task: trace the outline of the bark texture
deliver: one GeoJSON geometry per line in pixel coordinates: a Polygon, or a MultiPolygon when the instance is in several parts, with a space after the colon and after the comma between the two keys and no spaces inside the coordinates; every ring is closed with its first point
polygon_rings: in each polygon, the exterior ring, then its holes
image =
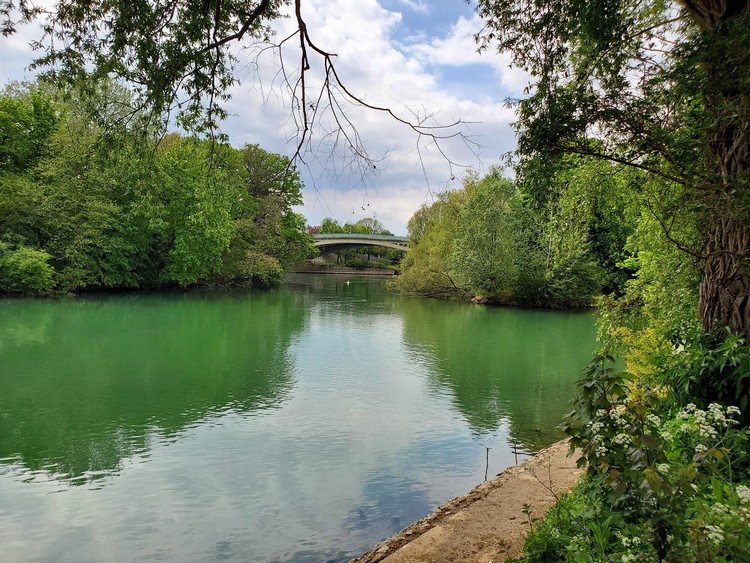
{"type": "Polygon", "coordinates": [[[699,300],[699,313],[704,330],[708,330],[717,325],[730,327],[739,333],[750,336],[750,269],[748,265],[748,251],[750,247],[750,238],[747,227],[730,218],[717,218],[708,227],[708,239],[706,256],[703,265],[703,276],[700,287],[699,300]]]}
{"type": "Polygon", "coordinates": [[[746,23],[733,29],[745,32],[750,14],[750,0],[682,0],[685,6],[702,32],[726,45],[732,45],[732,54],[708,48],[703,63],[708,78],[704,91],[700,92],[705,106],[706,132],[709,149],[707,168],[708,185],[704,187],[702,202],[705,214],[705,242],[702,267],[703,276],[699,292],[699,313],[703,329],[708,330],[717,326],[727,326],[750,338],[750,235],[748,205],[750,162],[750,95],[745,82],[737,80],[737,76],[744,74],[750,69],[750,49],[740,41],[726,42],[727,22],[746,23]]]}

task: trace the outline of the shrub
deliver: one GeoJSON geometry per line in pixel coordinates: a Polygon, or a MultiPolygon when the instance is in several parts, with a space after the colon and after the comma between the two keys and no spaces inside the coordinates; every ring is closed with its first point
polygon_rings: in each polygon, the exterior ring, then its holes
{"type": "Polygon", "coordinates": [[[23,293],[46,292],[52,291],[55,287],[54,270],[48,262],[51,256],[45,251],[23,246],[11,249],[6,244],[0,244],[0,292],[13,293],[23,293]]]}
{"type": "MultiPolygon", "coordinates": [[[[525,561],[717,561],[750,560],[750,431],[740,423],[740,408],[711,402],[704,409],[693,403],[679,407],[668,387],[650,387],[613,367],[614,359],[606,354],[596,357],[579,381],[574,411],[565,418],[564,429],[571,437],[571,451],[578,446],[584,452],[578,464],[587,466],[587,473],[571,494],[564,497],[530,533],[524,549],[525,561]]],[[[686,363],[694,356],[684,351],[675,355],[674,366],[682,358],[686,363]]]]}
{"type": "Polygon", "coordinates": [[[742,336],[732,333],[730,329],[724,328],[705,333],[698,331],[691,331],[679,339],[676,348],[679,352],[674,355],[665,373],[665,382],[672,386],[680,404],[694,403],[703,409],[713,402],[717,402],[737,405],[745,415],[744,423],[750,422],[748,399],[750,392],[750,348],[742,336]]]}

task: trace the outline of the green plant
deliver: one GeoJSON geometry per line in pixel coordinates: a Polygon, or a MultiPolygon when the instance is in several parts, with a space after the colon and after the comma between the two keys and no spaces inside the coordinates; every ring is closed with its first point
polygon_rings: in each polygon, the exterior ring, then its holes
{"type": "Polygon", "coordinates": [[[743,336],[731,332],[730,328],[721,328],[706,333],[695,331],[690,331],[678,340],[676,347],[679,352],[674,354],[671,364],[664,374],[666,383],[673,387],[676,397],[681,404],[694,403],[700,407],[705,407],[714,402],[737,405],[745,415],[744,423],[750,422],[747,417],[750,413],[748,402],[750,395],[750,347],[743,336]]]}
{"type": "Polygon", "coordinates": [[[527,518],[527,522],[531,531],[534,527],[533,522],[531,515],[533,511],[532,507],[528,503],[524,503],[522,508],[522,512],[527,518]]]}
{"type": "Polygon", "coordinates": [[[22,246],[12,249],[7,245],[0,243],[0,292],[17,293],[50,292],[55,288],[54,270],[49,264],[50,255],[44,251],[22,246]]]}
{"type": "MultiPolygon", "coordinates": [[[[647,519],[653,523],[655,530],[655,542],[660,558],[667,552],[666,538],[672,528],[677,525],[674,515],[680,512],[686,484],[685,480],[672,480],[658,470],[667,462],[663,438],[660,433],[661,418],[653,412],[660,408],[661,399],[658,392],[647,389],[637,389],[638,393],[629,393],[628,382],[633,379],[625,373],[616,371],[612,366],[614,359],[607,355],[600,355],[590,364],[578,384],[579,393],[574,403],[576,409],[566,417],[563,429],[571,436],[571,449],[581,448],[583,453],[578,466],[586,464],[590,485],[588,494],[619,515],[623,523],[647,519]]],[[[604,521],[591,528],[599,550],[605,549],[610,522],[604,521]]]]}
{"type": "Polygon", "coordinates": [[[587,464],[587,476],[576,491],[597,508],[593,513],[581,511],[569,519],[582,518],[587,534],[572,535],[569,551],[594,560],[604,560],[617,553],[623,561],[727,560],[727,554],[745,553],[743,545],[750,545],[750,488],[744,486],[750,476],[750,431],[739,423],[740,408],[711,403],[703,410],[691,403],[674,413],[674,401],[664,387],[650,388],[613,368],[611,356],[603,355],[595,358],[578,383],[578,396],[574,402],[575,410],[566,417],[564,429],[571,437],[571,447],[583,449],[580,465],[587,464]]]}
{"type": "Polygon", "coordinates": [[[504,554],[510,549],[511,545],[512,544],[508,543],[505,539],[502,539],[498,540],[498,553],[500,554],[504,554]]]}

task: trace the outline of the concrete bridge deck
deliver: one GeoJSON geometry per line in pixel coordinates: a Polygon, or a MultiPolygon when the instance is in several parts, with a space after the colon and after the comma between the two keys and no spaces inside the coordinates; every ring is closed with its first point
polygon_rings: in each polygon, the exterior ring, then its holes
{"type": "Polygon", "coordinates": [[[368,246],[380,246],[404,251],[408,250],[409,238],[401,236],[368,234],[346,233],[337,233],[335,234],[319,234],[313,235],[314,244],[320,251],[323,254],[359,247],[368,246]]]}

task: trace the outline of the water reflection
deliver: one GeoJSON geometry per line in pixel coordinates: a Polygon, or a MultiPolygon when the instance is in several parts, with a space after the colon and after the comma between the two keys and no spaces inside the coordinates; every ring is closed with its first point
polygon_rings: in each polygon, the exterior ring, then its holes
{"type": "Polygon", "coordinates": [[[405,327],[405,343],[420,357],[431,364],[430,378],[434,388],[451,390],[454,405],[463,415],[475,433],[479,435],[496,430],[505,419],[509,421],[512,439],[530,451],[536,451],[563,436],[555,429],[568,409],[567,401],[572,395],[572,383],[590,358],[595,334],[592,315],[588,313],[567,313],[514,309],[498,309],[435,301],[412,301],[402,304],[405,327]]]}
{"type": "Polygon", "coordinates": [[[303,296],[286,293],[255,294],[250,300],[243,294],[188,294],[132,295],[115,298],[85,297],[57,302],[17,300],[0,302],[0,385],[0,458],[33,472],[24,478],[41,478],[40,471],[78,483],[95,480],[120,467],[123,458],[147,454],[154,435],[175,439],[185,428],[229,412],[255,412],[278,407],[293,386],[295,364],[288,347],[305,325],[307,310],[303,296]]]}
{"type": "Polygon", "coordinates": [[[591,316],[493,310],[461,304],[409,299],[387,293],[382,280],[304,276],[279,291],[257,293],[128,295],[55,301],[0,300],[0,544],[4,545],[3,561],[82,561],[160,559],[180,561],[340,561],[355,556],[452,497],[465,493],[484,479],[487,445],[490,476],[514,462],[508,444],[518,438],[528,450],[546,444],[572,390],[572,384],[594,341],[591,316]],[[566,357],[580,353],[566,369],[566,357]]]}

